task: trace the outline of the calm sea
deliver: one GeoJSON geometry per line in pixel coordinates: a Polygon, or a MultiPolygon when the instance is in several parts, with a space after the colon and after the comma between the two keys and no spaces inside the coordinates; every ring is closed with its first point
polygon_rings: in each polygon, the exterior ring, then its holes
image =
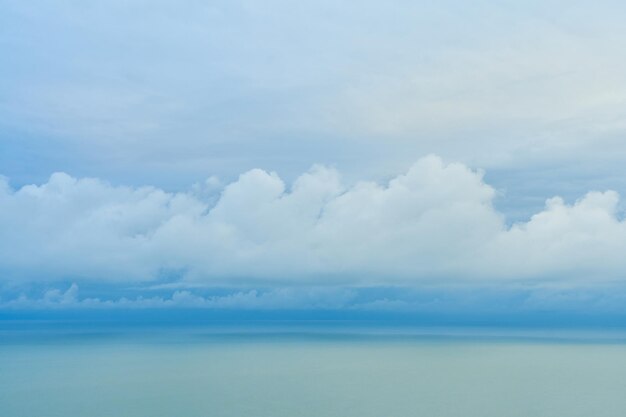
{"type": "Polygon", "coordinates": [[[5,417],[306,417],[432,417],[537,417],[541,416],[622,417],[626,415],[626,344],[621,336],[600,337],[582,334],[539,332],[508,334],[502,331],[369,329],[277,328],[161,329],[157,328],[88,330],[37,329],[25,330],[16,325],[0,332],[0,416],[5,417]]]}

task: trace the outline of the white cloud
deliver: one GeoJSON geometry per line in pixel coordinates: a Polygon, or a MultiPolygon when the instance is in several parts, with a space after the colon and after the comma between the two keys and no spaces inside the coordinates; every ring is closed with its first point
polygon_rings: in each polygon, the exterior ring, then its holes
{"type": "Polygon", "coordinates": [[[526,222],[507,227],[502,216],[492,205],[496,191],[482,180],[482,174],[457,163],[445,164],[436,156],[419,159],[408,171],[384,184],[364,180],[346,187],[335,170],[317,165],[288,187],[277,174],[255,169],[242,174],[238,180],[224,187],[219,198],[192,191],[187,193],[169,193],[154,187],[135,188],[111,185],[96,179],[76,179],[61,173],[53,174],[45,185],[28,185],[14,191],[7,185],[0,187],[0,269],[4,282],[29,282],[62,279],[128,282],[171,279],[214,285],[229,285],[269,283],[321,285],[418,284],[473,280],[524,279],[577,281],[620,279],[626,271],[626,225],[617,212],[618,196],[614,191],[590,193],[570,206],[557,197],[549,200],[545,208],[526,222]]]}
{"type": "Polygon", "coordinates": [[[514,225],[511,229],[499,235],[486,247],[499,261],[500,274],[509,276],[518,274],[533,277],[555,276],[564,275],[571,279],[583,279],[587,278],[604,279],[626,278],[626,262],[623,256],[626,245],[626,223],[618,217],[619,195],[613,191],[605,192],[590,192],[572,205],[567,205],[559,196],[549,199],[544,210],[534,215],[528,222],[514,225]]]}

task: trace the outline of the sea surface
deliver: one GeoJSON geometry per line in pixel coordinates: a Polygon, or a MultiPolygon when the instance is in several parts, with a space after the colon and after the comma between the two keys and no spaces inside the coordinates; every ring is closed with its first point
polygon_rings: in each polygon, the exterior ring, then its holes
{"type": "Polygon", "coordinates": [[[268,327],[112,328],[31,327],[17,324],[0,327],[0,417],[375,417],[541,417],[602,417],[626,415],[626,340],[622,334],[587,334],[583,332],[517,331],[462,329],[382,329],[293,325],[268,327]]]}

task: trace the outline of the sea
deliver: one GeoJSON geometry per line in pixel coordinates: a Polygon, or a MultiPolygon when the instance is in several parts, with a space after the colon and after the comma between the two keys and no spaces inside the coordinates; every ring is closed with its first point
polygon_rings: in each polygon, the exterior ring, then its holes
{"type": "Polygon", "coordinates": [[[621,331],[601,331],[540,329],[426,328],[316,323],[231,324],[192,326],[59,325],[8,322],[0,323],[0,417],[406,417],[622,417],[626,415],[626,334],[621,331]]]}

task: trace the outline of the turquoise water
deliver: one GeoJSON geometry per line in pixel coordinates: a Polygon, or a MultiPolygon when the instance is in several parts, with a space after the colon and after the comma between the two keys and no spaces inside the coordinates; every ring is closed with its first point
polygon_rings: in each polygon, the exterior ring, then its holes
{"type": "Polygon", "coordinates": [[[570,416],[626,416],[626,344],[613,341],[552,340],[548,338],[461,337],[407,337],[400,335],[342,336],[340,331],[305,334],[269,331],[260,333],[232,332],[219,333],[152,331],[139,336],[135,333],[40,334],[16,337],[12,332],[0,334],[0,417],[144,417],[175,416],[266,417],[326,416],[331,417],[431,416],[435,417],[570,416]]]}

